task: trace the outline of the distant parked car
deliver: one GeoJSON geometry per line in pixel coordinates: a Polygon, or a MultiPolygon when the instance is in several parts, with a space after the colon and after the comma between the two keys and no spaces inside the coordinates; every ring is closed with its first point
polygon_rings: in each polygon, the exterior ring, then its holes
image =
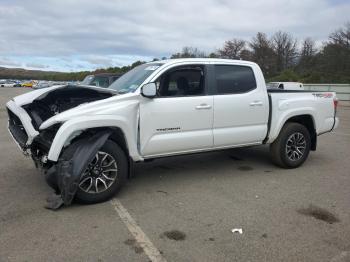
{"type": "Polygon", "coordinates": [[[267,87],[273,89],[278,88],[276,89],[289,90],[304,90],[303,84],[299,82],[271,82],[267,84],[267,87]]]}
{"type": "Polygon", "coordinates": [[[106,88],[108,87],[116,80],[121,76],[121,74],[107,73],[102,73],[100,74],[90,75],[86,76],[82,82],[81,81],[80,85],[88,85],[106,88]]]}
{"type": "Polygon", "coordinates": [[[34,85],[31,87],[34,89],[39,89],[49,87],[53,85],[48,81],[40,81],[38,82],[34,85]]]}
{"type": "Polygon", "coordinates": [[[34,81],[27,81],[29,82],[24,82],[22,83],[22,87],[27,87],[32,88],[34,83],[32,82],[34,81]]]}
{"type": "Polygon", "coordinates": [[[12,84],[5,82],[4,82],[0,84],[0,87],[12,87],[12,84]]]}
{"type": "Polygon", "coordinates": [[[0,82],[0,87],[15,87],[22,86],[19,83],[13,80],[3,80],[1,81],[0,82]]]}

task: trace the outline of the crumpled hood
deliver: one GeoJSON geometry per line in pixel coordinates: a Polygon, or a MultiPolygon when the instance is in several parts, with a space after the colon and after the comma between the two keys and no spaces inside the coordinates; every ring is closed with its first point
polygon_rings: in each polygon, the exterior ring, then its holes
{"type": "Polygon", "coordinates": [[[45,129],[57,123],[61,123],[73,118],[90,115],[104,115],[117,114],[120,109],[133,104],[138,103],[138,99],[136,98],[140,95],[133,93],[129,93],[127,94],[113,96],[109,98],[88,103],[84,103],[78,106],[63,112],[52,117],[48,119],[40,126],[40,130],[45,129]]]}
{"type": "MultiPolygon", "coordinates": [[[[17,96],[12,99],[16,104],[16,105],[21,106],[32,103],[34,100],[42,96],[55,90],[62,89],[67,87],[71,87],[74,85],[58,85],[50,87],[34,90],[24,94],[17,96]]],[[[101,88],[93,86],[89,86],[77,85],[77,87],[82,88],[84,88],[92,90],[96,90],[100,92],[104,92],[109,93],[116,94],[117,92],[113,90],[105,88],[101,88]]]]}
{"type": "Polygon", "coordinates": [[[46,93],[48,93],[54,90],[65,87],[65,85],[56,85],[58,86],[54,86],[46,88],[34,90],[24,94],[17,96],[12,99],[18,106],[22,106],[26,104],[32,103],[35,99],[46,93]]]}
{"type": "Polygon", "coordinates": [[[56,123],[64,122],[72,118],[83,116],[101,114],[114,114],[116,109],[126,104],[126,101],[133,100],[139,94],[125,94],[119,95],[116,90],[91,86],[75,85],[61,85],[32,91],[16,97],[12,99],[12,102],[25,110],[31,119],[34,128],[38,131],[46,128],[56,123]]]}

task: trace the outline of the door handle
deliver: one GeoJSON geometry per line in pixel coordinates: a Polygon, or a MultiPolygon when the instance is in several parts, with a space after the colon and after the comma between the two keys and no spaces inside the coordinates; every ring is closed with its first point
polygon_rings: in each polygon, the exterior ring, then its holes
{"type": "Polygon", "coordinates": [[[197,110],[207,109],[211,109],[211,105],[205,104],[201,104],[195,107],[197,110]]]}
{"type": "Polygon", "coordinates": [[[249,104],[251,106],[262,106],[263,104],[263,102],[261,101],[254,101],[249,104]]]}

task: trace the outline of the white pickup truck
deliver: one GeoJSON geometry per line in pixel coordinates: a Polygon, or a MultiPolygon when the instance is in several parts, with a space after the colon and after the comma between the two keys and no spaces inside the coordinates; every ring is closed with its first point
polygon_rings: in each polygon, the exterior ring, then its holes
{"type": "Polygon", "coordinates": [[[140,65],[122,76],[107,89],[88,86],[59,86],[33,91],[16,97],[7,103],[9,119],[9,131],[23,152],[31,156],[37,166],[44,170],[47,182],[56,190],[56,196],[50,200],[52,208],[70,204],[74,198],[86,203],[97,203],[111,198],[119,189],[130,174],[134,163],[161,157],[256,145],[270,144],[272,161],[283,168],[294,168],[300,166],[306,159],[310,150],[316,150],[317,136],[335,129],[339,125],[336,115],[337,101],[335,93],[329,92],[274,90],[267,90],[262,72],[257,64],[245,61],[213,59],[177,59],[153,62],[140,65]]]}

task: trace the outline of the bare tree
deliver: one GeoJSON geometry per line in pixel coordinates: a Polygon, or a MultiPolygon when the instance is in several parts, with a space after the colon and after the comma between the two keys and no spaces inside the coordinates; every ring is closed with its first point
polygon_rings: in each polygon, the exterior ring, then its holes
{"type": "Polygon", "coordinates": [[[240,59],[250,61],[254,60],[253,59],[253,55],[251,50],[247,49],[243,49],[240,53],[240,59]]]}
{"type": "Polygon", "coordinates": [[[308,37],[306,38],[305,38],[302,44],[301,52],[300,55],[302,58],[305,57],[311,57],[315,55],[317,51],[315,44],[315,41],[309,37],[308,37]]]}
{"type": "Polygon", "coordinates": [[[299,60],[296,69],[298,72],[304,75],[308,73],[314,68],[316,61],[316,55],[317,51],[314,40],[308,37],[307,36],[302,43],[302,47],[301,47],[299,60]]]}
{"type": "Polygon", "coordinates": [[[263,71],[268,77],[273,76],[275,72],[275,54],[272,47],[272,44],[264,33],[258,32],[257,34],[252,40],[249,44],[251,51],[250,55],[251,59],[249,60],[252,60],[259,64],[263,71]]]}
{"type": "Polygon", "coordinates": [[[343,28],[337,30],[330,35],[329,38],[331,42],[331,43],[340,45],[346,47],[350,48],[350,22],[347,22],[343,28]]]}
{"type": "Polygon", "coordinates": [[[205,52],[201,51],[197,48],[193,47],[187,47],[187,46],[182,48],[182,52],[181,53],[177,53],[172,55],[171,58],[201,58],[206,57],[206,56],[205,52]]]}
{"type": "Polygon", "coordinates": [[[318,64],[318,69],[321,73],[323,77],[329,81],[350,83],[350,23],[348,23],[342,28],[337,30],[330,34],[328,43],[326,42],[322,50],[318,64]]]}
{"type": "Polygon", "coordinates": [[[246,43],[244,40],[238,39],[233,39],[225,42],[223,48],[218,50],[218,53],[220,57],[230,59],[241,59],[241,54],[243,50],[245,50],[246,43]]]}
{"type": "Polygon", "coordinates": [[[272,40],[272,44],[276,57],[276,61],[277,71],[280,72],[288,68],[292,67],[295,63],[295,59],[297,56],[297,40],[292,37],[289,33],[278,31],[273,35],[272,40]]]}

